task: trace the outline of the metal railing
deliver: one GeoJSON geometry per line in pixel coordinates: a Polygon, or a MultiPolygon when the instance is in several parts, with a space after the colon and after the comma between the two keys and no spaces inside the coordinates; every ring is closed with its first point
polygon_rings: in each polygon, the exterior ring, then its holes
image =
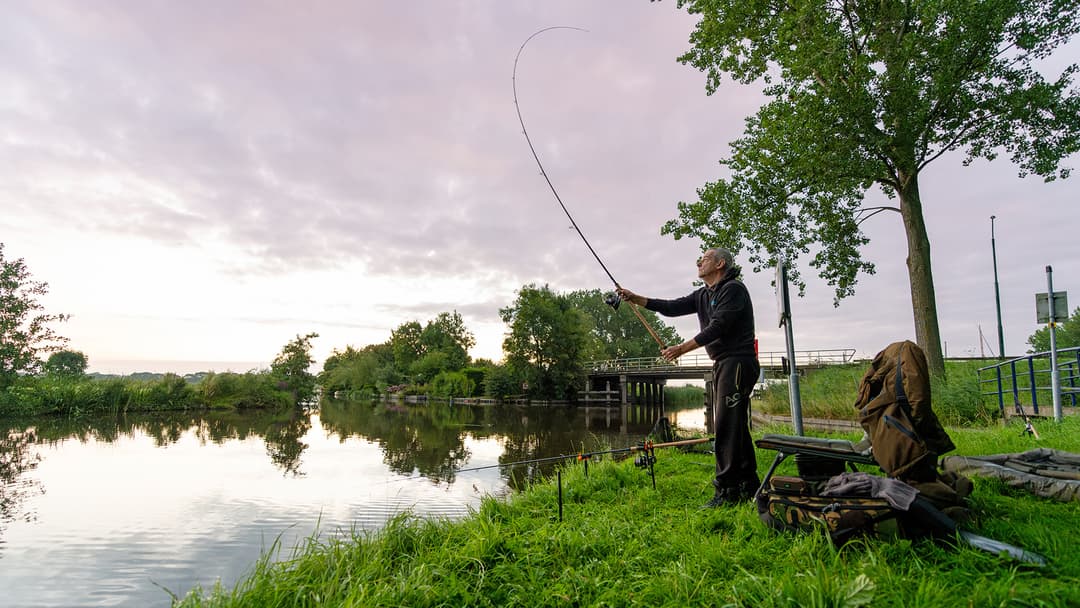
{"type": "MultiPolygon", "coordinates": [[[[678,368],[706,368],[712,366],[712,361],[705,353],[695,353],[678,358],[673,362],[669,362],[659,357],[645,357],[601,360],[586,362],[584,367],[593,373],[648,371],[678,368]]],[[[850,363],[854,361],[855,349],[821,349],[815,350],[795,351],[795,362],[797,367],[812,367],[850,363]]],[[[758,356],[761,366],[767,368],[780,368],[787,354],[783,352],[760,352],[758,356]]]]}
{"type": "MultiPolygon", "coordinates": [[[[1038,414],[1040,403],[1044,406],[1052,405],[1053,395],[1049,350],[1005,361],[978,369],[979,390],[982,397],[995,397],[1001,414],[1005,416],[1006,400],[1013,406],[1030,407],[1033,414],[1038,414]]],[[[1080,347],[1057,349],[1059,379],[1063,406],[1076,406],[1080,395],[1080,347]]]]}

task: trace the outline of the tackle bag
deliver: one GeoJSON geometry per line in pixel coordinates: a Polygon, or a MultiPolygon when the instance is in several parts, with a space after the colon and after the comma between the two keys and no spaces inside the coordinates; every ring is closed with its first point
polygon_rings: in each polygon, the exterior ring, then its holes
{"type": "Polygon", "coordinates": [[[887,500],[868,496],[823,496],[816,493],[815,484],[798,477],[771,476],[755,498],[760,519],[770,528],[779,531],[802,531],[821,530],[828,534],[833,543],[839,546],[858,536],[877,536],[895,538],[902,534],[898,513],[887,500]]]}

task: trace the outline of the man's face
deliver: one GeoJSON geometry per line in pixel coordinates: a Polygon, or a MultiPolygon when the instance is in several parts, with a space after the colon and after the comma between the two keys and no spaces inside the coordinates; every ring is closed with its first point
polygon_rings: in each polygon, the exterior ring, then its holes
{"type": "Polygon", "coordinates": [[[697,260],[698,274],[699,278],[703,278],[724,268],[724,262],[717,262],[714,255],[714,250],[708,250],[697,260]]]}

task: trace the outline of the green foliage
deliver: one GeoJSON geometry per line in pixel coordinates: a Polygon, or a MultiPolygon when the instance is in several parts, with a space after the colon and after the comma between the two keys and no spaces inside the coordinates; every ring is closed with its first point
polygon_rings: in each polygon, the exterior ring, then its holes
{"type": "Polygon", "coordinates": [[[664,399],[666,408],[675,410],[695,408],[700,408],[705,402],[705,391],[703,387],[690,385],[682,386],[666,386],[664,389],[664,399]]]}
{"type": "MultiPolygon", "coordinates": [[[[605,303],[603,293],[598,289],[569,292],[565,296],[573,306],[584,313],[592,322],[592,328],[586,356],[591,360],[604,359],[650,357],[658,356],[660,347],[645,327],[629,308],[629,303],[622,303],[618,311],[605,303]]],[[[639,308],[643,316],[665,345],[679,344],[683,341],[675,329],[663,322],[655,312],[639,308]]]]}
{"type": "Polygon", "coordinates": [[[469,363],[468,349],[475,346],[475,339],[473,335],[465,326],[462,318],[456,310],[451,313],[441,312],[424,327],[419,339],[423,354],[439,352],[445,354],[447,361],[445,369],[454,370],[460,370],[469,363]]]}
{"type": "MultiPolygon", "coordinates": [[[[1062,349],[1080,346],[1080,307],[1076,307],[1067,320],[1057,325],[1055,329],[1055,339],[1057,348],[1062,349]]],[[[1029,353],[1049,352],[1050,348],[1050,327],[1046,326],[1036,331],[1028,338],[1027,343],[1030,347],[1029,353]]]]}
{"type": "Polygon", "coordinates": [[[254,408],[287,408],[296,404],[291,393],[277,389],[278,381],[267,372],[250,372],[245,374],[225,373],[208,373],[198,385],[187,382],[185,378],[174,374],[167,374],[155,380],[139,380],[128,377],[95,378],[87,376],[24,376],[0,393],[0,417],[16,417],[52,414],[77,417],[98,413],[121,414],[130,412],[254,408]]]}
{"type": "MultiPolygon", "coordinates": [[[[861,249],[868,241],[858,222],[882,210],[902,211],[917,335],[935,375],[943,369],[929,247],[917,177],[924,167],[947,152],[964,150],[966,164],[978,158],[991,160],[1005,150],[1023,175],[1034,173],[1050,180],[1069,176],[1061,161],[1080,149],[1080,95],[1072,86],[1077,64],[1068,65],[1056,80],[1046,80],[1035,66],[1080,30],[1079,0],[1021,0],[880,2],[867,0],[839,3],[775,3],[768,0],[679,0],[677,4],[699,18],[690,40],[692,48],[679,59],[707,73],[707,93],[716,92],[725,73],[741,83],[763,81],[768,102],[747,120],[744,135],[732,143],[732,155],[720,161],[730,176],[699,188],[697,203],[679,202],[679,216],[662,227],[665,234],[698,237],[708,246],[750,247],[755,271],[810,254],[810,266],[835,289],[836,301],[853,294],[859,273],[874,273],[874,264],[862,258],[861,249]],[[900,207],[863,207],[867,191],[875,187],[900,200],[900,207]]],[[[790,274],[802,293],[804,284],[796,267],[790,274]]]]}
{"type": "Polygon", "coordinates": [[[44,369],[45,373],[55,376],[63,376],[76,377],[84,375],[87,367],[87,358],[81,351],[61,350],[50,355],[44,365],[44,369]]]}
{"type": "Polygon", "coordinates": [[[518,374],[507,365],[490,368],[484,378],[482,389],[485,397],[496,399],[505,399],[522,393],[521,385],[523,381],[523,376],[518,374]]]}
{"type": "Polygon", "coordinates": [[[340,352],[336,350],[328,357],[318,377],[318,382],[326,393],[331,394],[338,391],[374,394],[401,380],[402,374],[396,369],[393,346],[389,343],[369,345],[357,350],[350,346],[340,352]]]}
{"type": "Polygon", "coordinates": [[[400,370],[407,370],[423,353],[420,337],[424,329],[418,321],[411,321],[401,325],[392,331],[390,341],[396,367],[400,370]]]}
{"type": "Polygon", "coordinates": [[[431,381],[429,386],[431,394],[438,397],[467,397],[473,394],[476,387],[475,382],[468,377],[465,373],[461,372],[442,371],[435,376],[431,381]]]}
{"type": "Polygon", "coordinates": [[[586,359],[592,326],[590,319],[576,307],[568,297],[554,293],[548,286],[538,287],[532,284],[522,287],[513,305],[500,310],[500,317],[510,327],[502,347],[508,364],[515,375],[528,382],[527,394],[534,398],[559,399],[572,399],[584,382],[585,375],[583,364],[586,359]]]}
{"type": "Polygon", "coordinates": [[[393,353],[395,369],[417,383],[426,383],[440,372],[462,370],[469,362],[468,349],[475,345],[475,337],[465,326],[460,314],[455,311],[451,313],[442,312],[422,327],[418,321],[412,321],[402,324],[392,332],[389,343],[393,353]]]}
{"type": "Polygon", "coordinates": [[[67,320],[69,316],[64,314],[43,314],[44,307],[37,300],[48,293],[48,283],[34,281],[23,259],[8,260],[3,256],[4,244],[0,242],[0,391],[14,383],[19,374],[34,374],[39,372],[42,364],[39,357],[41,353],[59,350],[68,340],[55,333],[49,324],[67,320]]]}
{"type": "Polygon", "coordinates": [[[466,396],[473,397],[481,396],[483,392],[486,375],[494,365],[489,365],[482,367],[473,366],[463,369],[462,372],[472,384],[473,390],[466,396]]]}
{"type": "Polygon", "coordinates": [[[291,391],[296,402],[303,402],[309,400],[315,395],[316,377],[308,371],[314,360],[310,353],[312,348],[311,341],[319,335],[316,333],[310,333],[304,336],[297,335],[293,340],[286,344],[271,364],[270,374],[279,384],[279,388],[291,391]]]}
{"type": "Polygon", "coordinates": [[[320,384],[328,391],[377,392],[400,382],[409,382],[415,386],[426,384],[442,372],[457,372],[469,364],[468,349],[475,345],[475,337],[465,326],[460,313],[440,313],[424,325],[417,321],[404,322],[392,331],[389,341],[383,344],[367,346],[359,350],[349,347],[343,352],[335,352],[327,361],[319,378],[320,384]]]}
{"type": "Polygon", "coordinates": [[[268,373],[215,373],[211,372],[206,375],[201,382],[193,387],[201,402],[211,409],[276,408],[288,407],[295,404],[291,396],[277,388],[277,381],[268,373]]]}
{"type": "Polygon", "coordinates": [[[419,384],[425,384],[429,382],[438,374],[452,369],[452,364],[448,353],[441,351],[426,352],[408,368],[408,377],[419,384]]]}

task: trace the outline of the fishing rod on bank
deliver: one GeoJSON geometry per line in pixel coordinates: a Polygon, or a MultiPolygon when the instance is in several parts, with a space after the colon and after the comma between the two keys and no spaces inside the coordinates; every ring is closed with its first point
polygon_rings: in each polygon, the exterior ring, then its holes
{"type": "MultiPolygon", "coordinates": [[[[536,31],[525,40],[520,47],[515,57],[512,77],[514,102],[522,132],[541,173],[559,205],[590,252],[618,290],[620,286],[587,239],[565,205],[542,164],[525,126],[521,111],[516,88],[518,62],[525,47],[532,39],[545,32],[558,29],[564,29],[587,32],[585,29],[571,26],[550,26],[536,31]]],[[[628,306],[662,350],[666,346],[659,336],[643,316],[634,303],[627,301],[628,306]]],[[[615,292],[605,297],[605,303],[617,311],[621,300],[615,292]]]]}
{"type": "MultiPolygon", "coordinates": [[[[511,468],[522,465],[571,460],[583,462],[585,476],[588,477],[588,463],[593,457],[605,455],[640,453],[634,460],[634,465],[639,468],[647,468],[654,491],[656,487],[655,465],[656,461],[655,450],[659,448],[684,447],[710,442],[710,437],[655,443],[649,439],[638,445],[607,450],[569,454],[468,468],[458,470],[457,473],[497,468],[511,468]]],[[[562,469],[557,469],[556,473],[558,493],[558,518],[561,523],[563,519],[563,498],[562,469]]]]}
{"type": "MultiPolygon", "coordinates": [[[[701,444],[711,441],[710,437],[657,443],[647,440],[638,445],[599,451],[583,452],[509,462],[462,469],[457,470],[456,473],[470,472],[495,468],[511,468],[515,466],[572,460],[584,462],[586,475],[588,471],[588,461],[597,456],[640,452],[651,457],[654,463],[655,459],[652,453],[656,448],[681,447],[701,444]]],[[[636,466],[645,467],[648,463],[648,458],[640,457],[634,461],[636,466]]]]}

